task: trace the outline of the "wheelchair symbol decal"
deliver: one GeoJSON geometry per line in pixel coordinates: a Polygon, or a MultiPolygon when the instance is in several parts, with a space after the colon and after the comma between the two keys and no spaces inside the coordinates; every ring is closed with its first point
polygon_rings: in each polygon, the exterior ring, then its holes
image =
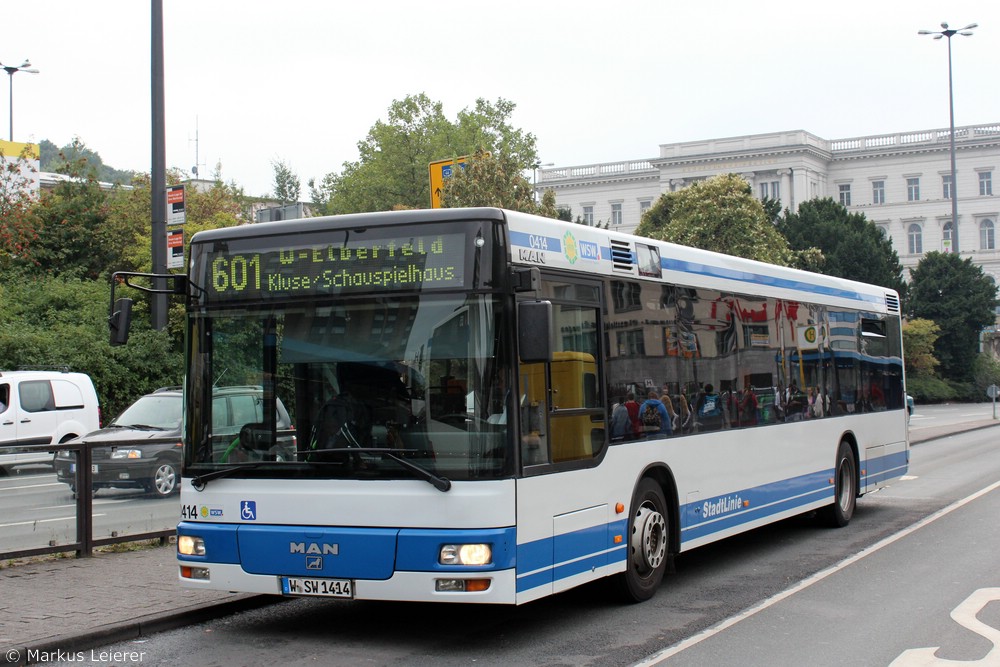
{"type": "Polygon", "coordinates": [[[241,503],[241,517],[243,520],[252,521],[256,520],[256,501],[243,500],[241,503]]]}

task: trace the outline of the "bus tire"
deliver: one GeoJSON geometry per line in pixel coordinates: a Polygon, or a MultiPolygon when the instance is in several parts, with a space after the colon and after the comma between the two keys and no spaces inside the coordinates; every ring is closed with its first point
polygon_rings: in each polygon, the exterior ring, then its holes
{"type": "Polygon", "coordinates": [[[838,449],[834,474],[834,502],[824,509],[822,516],[824,522],[833,527],[844,527],[851,521],[855,510],[858,490],[857,464],[853,449],[846,440],[842,440],[838,449]]]}
{"type": "Polygon", "coordinates": [[[617,576],[620,595],[628,602],[643,602],[653,597],[663,578],[668,561],[669,528],[667,507],[662,488],[652,479],[644,478],[639,483],[634,494],[628,528],[627,557],[626,571],[617,576]]]}

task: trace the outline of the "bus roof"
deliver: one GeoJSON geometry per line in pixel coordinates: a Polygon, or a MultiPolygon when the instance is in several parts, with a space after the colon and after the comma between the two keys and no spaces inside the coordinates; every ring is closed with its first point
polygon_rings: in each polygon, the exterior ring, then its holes
{"type": "Polygon", "coordinates": [[[512,263],[574,272],[654,280],[686,286],[697,286],[722,291],[857,307],[861,304],[872,311],[899,313],[899,298],[896,292],[887,288],[628,234],[504,209],[484,208],[424,209],[338,215],[246,225],[198,232],[191,243],[302,233],[335,229],[474,220],[492,220],[508,223],[512,263]],[[639,254],[653,247],[660,257],[656,276],[641,271],[639,254]]]}

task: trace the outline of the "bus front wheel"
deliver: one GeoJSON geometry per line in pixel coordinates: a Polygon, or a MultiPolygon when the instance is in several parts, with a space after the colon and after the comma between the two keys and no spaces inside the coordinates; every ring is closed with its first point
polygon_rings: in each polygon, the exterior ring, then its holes
{"type": "Polygon", "coordinates": [[[650,599],[654,595],[662,580],[666,569],[669,537],[667,508],[662,489],[653,479],[645,478],[637,486],[632,503],[632,512],[629,523],[627,562],[626,571],[618,576],[621,592],[627,601],[640,602],[650,599]]]}
{"type": "Polygon", "coordinates": [[[858,491],[857,480],[857,464],[853,449],[847,441],[841,441],[838,450],[834,474],[834,502],[826,508],[823,514],[823,518],[827,524],[833,527],[842,527],[847,525],[852,518],[855,510],[858,491]]]}

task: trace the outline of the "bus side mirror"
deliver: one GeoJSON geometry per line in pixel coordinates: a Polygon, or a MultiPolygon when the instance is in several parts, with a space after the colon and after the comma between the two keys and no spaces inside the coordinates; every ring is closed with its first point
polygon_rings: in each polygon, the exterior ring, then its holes
{"type": "Polygon", "coordinates": [[[131,321],[132,299],[126,298],[121,298],[115,301],[113,312],[109,319],[110,341],[110,346],[119,346],[127,343],[131,321]]]}
{"type": "Polygon", "coordinates": [[[550,362],[553,358],[553,353],[555,346],[552,339],[553,333],[553,311],[551,301],[523,301],[518,303],[518,354],[522,363],[550,362]]]}

